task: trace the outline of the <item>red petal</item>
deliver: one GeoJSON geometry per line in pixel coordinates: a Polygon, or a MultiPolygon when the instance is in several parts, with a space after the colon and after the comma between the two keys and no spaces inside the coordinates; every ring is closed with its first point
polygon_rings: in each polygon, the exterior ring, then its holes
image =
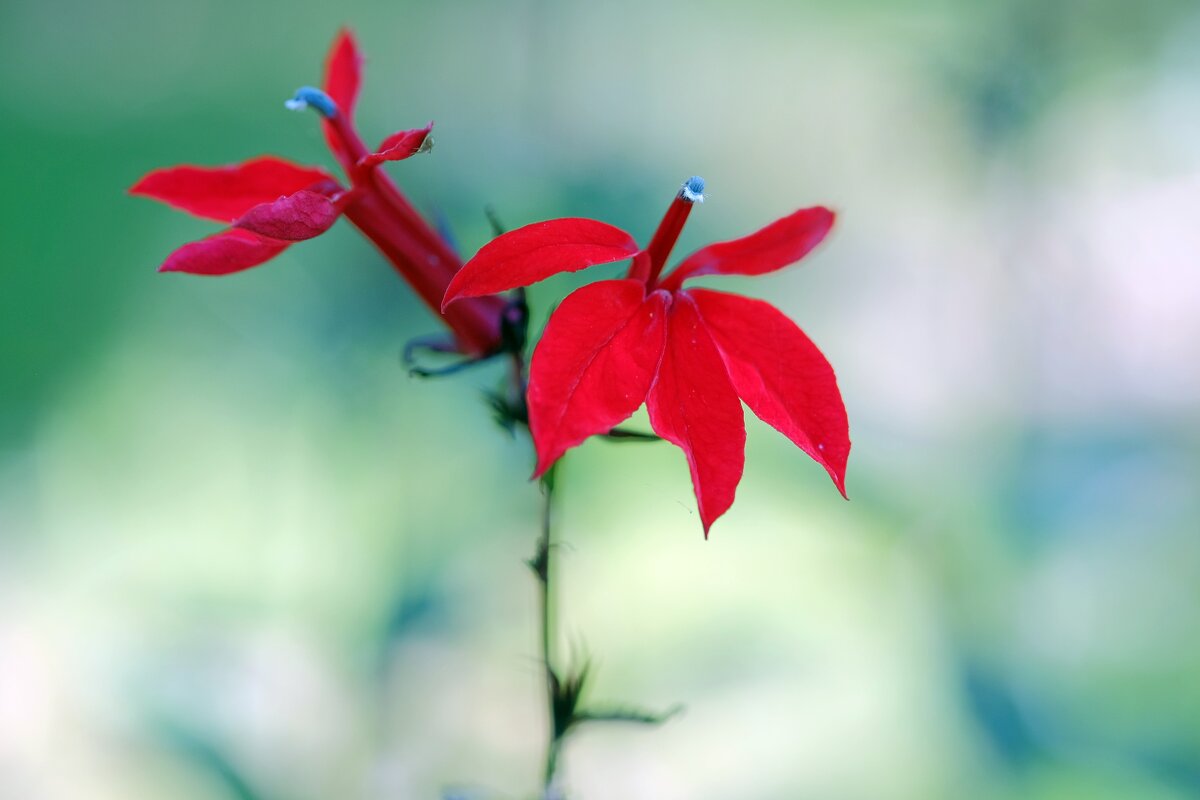
{"type": "Polygon", "coordinates": [[[736,391],[757,416],[778,430],[826,468],[841,493],[845,496],[845,468],[850,447],[847,416],[832,367],[820,351],[792,321],[766,302],[703,289],[690,289],[683,293],[692,297],[708,330],[721,353],[736,391]]]}
{"type": "Polygon", "coordinates": [[[638,252],[638,246],[629,234],[613,226],[594,220],[579,218],[565,218],[531,224],[509,232],[490,241],[454,276],[443,299],[443,309],[457,298],[493,294],[517,287],[529,285],[561,272],[573,272],[595,265],[629,258],[638,252]]]}
{"type": "Polygon", "coordinates": [[[528,396],[531,429],[539,459],[535,477],[545,472],[568,448],[575,446],[594,434],[605,432],[630,416],[645,400],[664,347],[666,329],[665,320],[669,294],[657,291],[646,297],[644,283],[634,280],[609,280],[588,285],[568,295],[552,315],[532,358],[528,396]]]}
{"type": "Polygon", "coordinates": [[[659,285],[670,290],[678,289],[685,280],[703,275],[716,274],[758,275],[780,269],[801,259],[824,239],[834,222],[834,213],[825,207],[812,207],[795,212],[770,224],[749,236],[704,247],[687,257],[659,285]]]}
{"type": "Polygon", "coordinates": [[[255,206],[234,223],[234,227],[244,229],[268,237],[281,240],[296,241],[312,238],[328,230],[340,215],[340,211],[327,196],[306,189],[273,201],[255,206]]]}
{"type": "Polygon", "coordinates": [[[184,245],[172,253],[160,268],[160,272],[181,272],[205,275],[222,275],[240,271],[260,264],[274,257],[288,247],[289,243],[262,238],[252,233],[237,229],[229,229],[211,237],[184,245]]]}
{"type": "Polygon", "coordinates": [[[249,160],[241,164],[216,167],[183,166],[156,170],[147,174],[129,190],[131,194],[149,197],[196,215],[228,223],[255,206],[321,183],[333,180],[332,176],[320,169],[299,166],[277,158],[268,156],[249,160]]]}
{"type": "MultiPolygon", "coordinates": [[[[326,58],[323,89],[335,103],[342,117],[348,122],[352,121],[361,82],[361,71],[363,60],[353,34],[347,29],[341,29],[326,58]]],[[[353,161],[345,150],[342,137],[328,120],[323,120],[322,128],[330,150],[345,164],[353,161]]]]}
{"type": "Polygon", "coordinates": [[[326,58],[323,90],[333,99],[339,110],[347,119],[352,118],[357,100],[361,81],[361,71],[363,60],[353,34],[347,29],[341,29],[326,58]]]}
{"type": "Polygon", "coordinates": [[[714,521],[730,507],[743,471],[745,436],[742,408],[718,350],[707,330],[692,299],[685,293],[677,293],[669,311],[667,342],[657,376],[649,393],[648,408],[652,426],[656,433],[683,449],[688,461],[705,535],[714,521]]]}
{"type": "Polygon", "coordinates": [[[386,161],[396,161],[406,159],[420,152],[426,143],[433,126],[432,122],[424,128],[401,131],[386,138],[380,145],[377,152],[365,156],[359,161],[359,165],[365,167],[373,166],[386,161]]]}

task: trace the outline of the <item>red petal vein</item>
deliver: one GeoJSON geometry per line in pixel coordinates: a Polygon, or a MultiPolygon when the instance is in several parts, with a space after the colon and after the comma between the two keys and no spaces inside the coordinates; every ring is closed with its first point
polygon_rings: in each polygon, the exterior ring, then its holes
{"type": "Polygon", "coordinates": [[[758,417],[782,433],[824,467],[843,496],[846,464],[850,448],[847,416],[832,367],[821,352],[791,320],[766,302],[703,289],[690,289],[680,293],[691,296],[724,361],[737,393],[758,417]]]}
{"type": "Polygon", "coordinates": [[[646,297],[643,282],[622,279],[592,283],[567,296],[551,317],[532,358],[528,396],[530,425],[538,456],[535,478],[545,472],[565,451],[595,434],[606,432],[629,417],[645,400],[664,348],[668,295],[657,291],[646,297]]]}
{"type": "Polygon", "coordinates": [[[711,526],[732,504],[744,467],[745,430],[742,408],[726,370],[725,365],[692,300],[686,293],[677,293],[669,310],[667,342],[657,376],[648,396],[648,408],[652,427],[656,433],[681,448],[687,457],[705,536],[711,526]]]}
{"type": "Polygon", "coordinates": [[[271,238],[289,241],[297,241],[315,237],[329,229],[340,215],[340,211],[327,196],[311,191],[303,190],[270,202],[254,206],[235,222],[234,226],[271,238]]]}

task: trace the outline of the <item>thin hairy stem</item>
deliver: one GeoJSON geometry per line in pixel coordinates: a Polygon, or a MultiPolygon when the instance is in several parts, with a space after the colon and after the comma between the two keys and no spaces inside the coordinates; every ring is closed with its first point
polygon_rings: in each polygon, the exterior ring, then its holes
{"type": "Polygon", "coordinates": [[[554,466],[542,479],[543,504],[540,534],[533,566],[538,578],[539,596],[541,659],[546,682],[548,729],[548,740],[543,772],[543,785],[548,792],[555,776],[562,737],[565,731],[559,718],[558,699],[559,680],[554,669],[553,634],[554,627],[551,559],[552,545],[552,528],[554,505],[554,466]]]}

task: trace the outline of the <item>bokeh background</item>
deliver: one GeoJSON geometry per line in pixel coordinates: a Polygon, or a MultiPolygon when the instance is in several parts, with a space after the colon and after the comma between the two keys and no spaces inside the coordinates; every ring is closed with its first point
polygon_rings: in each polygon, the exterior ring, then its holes
{"type": "MultiPolygon", "coordinates": [[[[561,647],[594,657],[593,698],[688,710],[661,729],[585,729],[566,750],[564,780],[575,798],[1162,798],[1200,796],[1200,4],[1165,0],[746,2],[324,2],[4,0],[0,7],[0,162],[4,276],[0,298],[0,796],[6,800],[315,800],[319,798],[532,797],[545,729],[535,647],[533,583],[522,560],[532,552],[539,503],[527,445],[494,428],[480,395],[501,378],[494,366],[433,383],[409,379],[398,360],[403,342],[438,326],[346,223],[253,271],[220,280],[154,273],[170,249],[215,227],[123,193],[148,168],[185,162],[219,165],[267,152],[329,165],[315,118],[282,109],[294,87],[318,80],[325,50],[340,24],[354,26],[369,60],[359,122],[370,140],[436,119],[434,154],[388,168],[421,207],[445,216],[466,253],[488,240],[487,204],[511,226],[558,215],[597,216],[646,238],[681,179],[698,172],[711,187],[679,250],[743,234],[799,206],[825,202],[841,212],[835,235],[803,265],[771,276],[713,284],[769,299],[801,323],[837,367],[853,428],[847,504],[817,465],[751,418],[747,470],[734,508],[703,541],[681,453],[668,446],[589,443],[567,457],[561,479],[561,647]]],[[[531,298],[541,315],[573,285],[564,278],[536,287],[531,298]]]]}

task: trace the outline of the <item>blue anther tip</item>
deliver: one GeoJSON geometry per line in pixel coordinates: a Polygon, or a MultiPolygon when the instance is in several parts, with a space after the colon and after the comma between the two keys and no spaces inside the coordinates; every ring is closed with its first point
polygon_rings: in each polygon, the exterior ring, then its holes
{"type": "Polygon", "coordinates": [[[292,98],[285,102],[285,107],[291,110],[299,111],[311,107],[327,119],[334,116],[338,113],[337,104],[323,91],[314,87],[306,86],[298,89],[292,98]]]}
{"type": "Polygon", "coordinates": [[[686,181],[681,188],[680,195],[683,199],[693,203],[702,202],[704,201],[705,182],[703,178],[698,176],[693,176],[686,181]]]}

